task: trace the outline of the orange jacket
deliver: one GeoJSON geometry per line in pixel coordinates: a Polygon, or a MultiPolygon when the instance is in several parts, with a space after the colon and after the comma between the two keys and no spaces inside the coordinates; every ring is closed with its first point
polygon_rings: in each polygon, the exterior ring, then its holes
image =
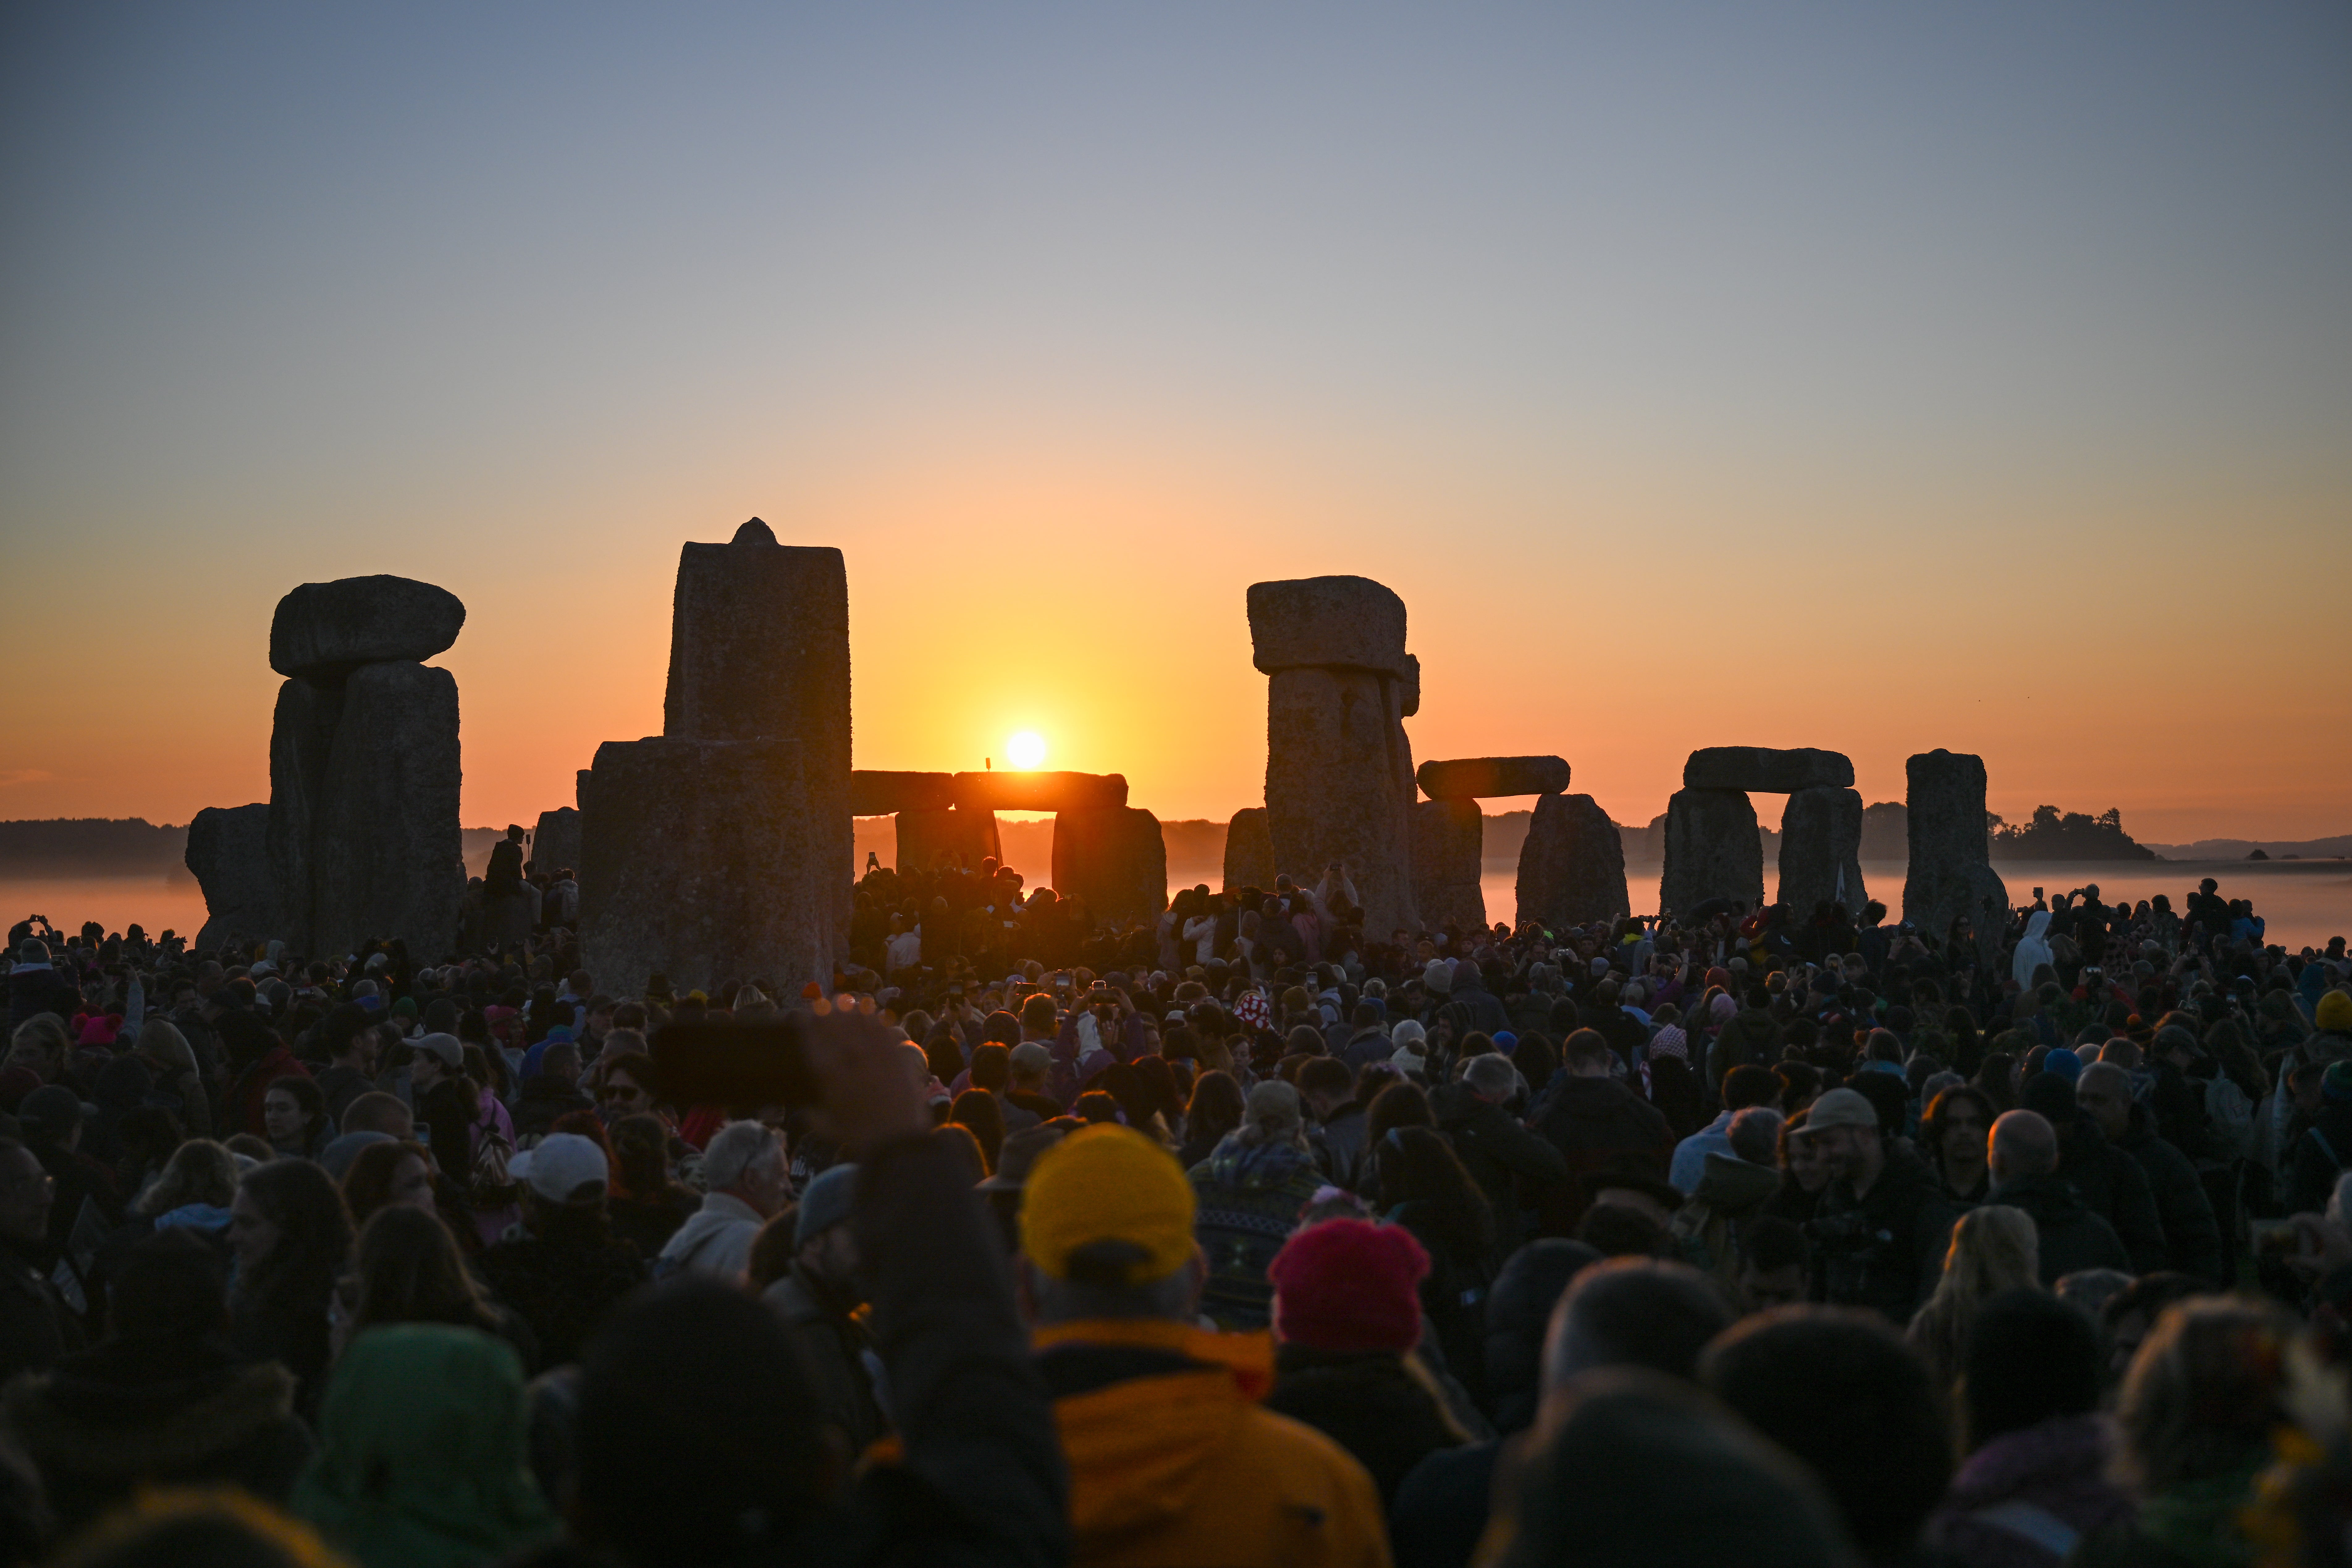
{"type": "Polygon", "coordinates": [[[1073,1563],[1093,1568],[1386,1568],[1391,1561],[1381,1505],[1371,1479],[1355,1458],[1320,1432],[1258,1405],[1273,1379],[1273,1344],[1266,1335],[1223,1334],[1165,1321],[1093,1321],[1049,1326],[1036,1331],[1037,1349],[1073,1343],[1172,1351],[1199,1364],[1196,1370],[1135,1377],[1056,1400],[1055,1414],[1070,1475],[1073,1563]]]}

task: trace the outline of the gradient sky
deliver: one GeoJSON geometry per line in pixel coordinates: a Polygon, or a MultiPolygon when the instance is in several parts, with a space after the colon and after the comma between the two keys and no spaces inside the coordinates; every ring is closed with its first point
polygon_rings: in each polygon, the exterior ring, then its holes
{"type": "Polygon", "coordinates": [[[1425,675],[1417,756],[1556,751],[1620,821],[1649,821],[1697,744],[1807,744],[1850,752],[1868,799],[1900,798],[1905,755],[1939,744],[1986,755],[1995,811],[2115,806],[2147,839],[2352,832],[2346,595],[2352,566],[2352,11],[2314,5],[1508,6],[10,6],[0,37],[0,540],[12,668],[0,687],[0,816],[147,816],[267,798],[270,609],[298,582],[393,571],[460,594],[466,820],[499,824],[564,802],[598,742],[658,731],[677,551],[761,514],[786,542],[837,543],[850,563],[859,766],[972,768],[1022,727],[1049,738],[1048,765],[1118,771],[1162,816],[1224,816],[1261,795],[1265,679],[1250,668],[1243,591],[1257,578],[1358,572],[1402,593],[1425,675]]]}

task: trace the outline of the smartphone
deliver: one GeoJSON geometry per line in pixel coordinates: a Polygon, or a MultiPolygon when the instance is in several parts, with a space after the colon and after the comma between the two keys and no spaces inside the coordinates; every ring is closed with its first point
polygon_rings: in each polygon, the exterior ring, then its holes
{"type": "Polygon", "coordinates": [[[657,1031],[651,1041],[656,1100],[677,1106],[712,1105],[749,1110],[774,1103],[794,1108],[820,1104],[823,1091],[807,1062],[803,1034],[804,1016],[789,1013],[776,1019],[740,1023],[670,1024],[657,1031]]]}

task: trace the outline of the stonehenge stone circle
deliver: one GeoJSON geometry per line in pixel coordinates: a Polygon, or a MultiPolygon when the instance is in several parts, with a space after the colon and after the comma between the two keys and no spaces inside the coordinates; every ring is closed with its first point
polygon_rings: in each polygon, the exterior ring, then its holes
{"type": "Polygon", "coordinates": [[[1778,900],[1788,907],[1790,920],[1800,925],[1810,921],[1819,903],[1843,904],[1849,915],[1858,920],[1866,898],[1859,855],[1864,803],[1860,795],[1851,788],[1812,787],[1790,794],[1780,826],[1778,900]]]}
{"type": "Polygon", "coordinates": [[[641,994],[650,975],[660,973],[678,993],[755,980],[787,997],[812,982],[829,985],[834,975],[824,892],[836,879],[825,819],[814,809],[803,780],[802,743],[784,738],[715,741],[661,737],[600,745],[583,800],[581,960],[614,995],[641,994]]]}
{"type": "Polygon", "coordinates": [[[946,810],[953,805],[952,774],[940,773],[854,770],[850,776],[851,812],[854,816],[886,816],[911,810],[946,810]]]}
{"type": "Polygon", "coordinates": [[[1236,812],[1230,821],[1223,853],[1223,891],[1233,894],[1245,888],[1270,889],[1276,880],[1267,813],[1265,807],[1248,807],[1236,812]]]}
{"type": "Polygon", "coordinates": [[[1483,816],[1474,799],[1434,799],[1416,804],[1412,809],[1412,889],[1416,911],[1433,930],[1450,926],[1465,931],[1484,929],[1487,923],[1482,891],[1483,816]]]}
{"type": "Polygon", "coordinates": [[[824,910],[823,930],[829,954],[845,951],[856,871],[850,793],[852,736],[849,635],[845,565],[839,549],[781,545],[761,519],[747,521],[726,544],[684,543],[674,594],[671,654],[665,703],[665,737],[700,741],[793,740],[801,744],[805,788],[818,825],[817,856],[834,873],[814,883],[824,910]]]}
{"type": "Polygon", "coordinates": [[[1422,792],[1433,800],[1457,800],[1530,795],[1541,795],[1566,793],[1571,777],[1569,763],[1557,756],[1545,755],[1425,761],[1418,768],[1415,777],[1422,792]]]}
{"type": "Polygon", "coordinates": [[[1419,674],[1404,651],[1405,607],[1395,593],[1366,578],[1334,576],[1251,584],[1247,596],[1255,666],[1269,675],[1265,800],[1273,865],[1311,882],[1333,861],[1345,863],[1365,908],[1367,933],[1415,928],[1410,814],[1415,790],[1410,744],[1402,724],[1409,689],[1417,695],[1419,674]]]}
{"type": "Polygon", "coordinates": [[[1686,787],[1670,797],[1666,816],[1664,854],[1660,896],[1662,911],[1677,915],[1717,897],[1736,900],[1752,911],[1763,902],[1761,841],[1756,814],[1747,794],[1739,790],[1686,787]]]}
{"type": "Polygon", "coordinates": [[[1055,818],[1051,856],[1051,884],[1059,896],[1079,898],[1093,919],[1120,921],[1154,916],[1166,907],[1167,861],[1161,826],[1154,815],[1144,809],[1118,805],[1063,810],[1055,818]]]}
{"type": "Polygon", "coordinates": [[[1630,911],[1622,835],[1604,809],[1589,795],[1545,795],[1537,801],[1518,863],[1516,888],[1516,921],[1544,925],[1580,924],[1622,916],[1630,911]]]}
{"type": "Polygon", "coordinates": [[[1128,800],[1128,784],[1123,775],[1061,772],[960,772],[952,775],[951,796],[954,806],[964,810],[1050,812],[1124,807],[1128,800]]]}
{"type": "Polygon", "coordinates": [[[1693,751],[1686,762],[1684,776],[1685,787],[1765,793],[1790,794],[1811,788],[1850,788],[1855,781],[1851,759],[1839,752],[1813,749],[1777,749],[1748,747],[1713,747],[1693,751]]]}
{"type": "Polygon", "coordinates": [[[1990,867],[1986,809],[1987,773],[1980,756],[1939,750],[1910,756],[1906,762],[1908,859],[1903,900],[1903,919],[1914,924],[1939,949],[1947,944],[1953,921],[1964,914],[1970,920],[1983,963],[1996,963],[2010,908],[2005,884],[1990,867]]]}
{"type": "Polygon", "coordinates": [[[422,662],[452,647],[465,622],[466,609],[457,596],[436,585],[391,575],[378,574],[297,586],[281,599],[272,619],[269,657],[270,667],[281,675],[305,677],[324,682],[339,681],[360,665],[377,662],[422,662]]]}
{"type": "Polygon", "coordinates": [[[211,807],[198,811],[190,824],[184,858],[188,869],[196,877],[206,902],[207,919],[194,941],[197,952],[210,952],[230,938],[278,938],[286,931],[268,854],[269,807],[266,802],[229,808],[211,807]]]}
{"type": "Polygon", "coordinates": [[[581,858],[580,815],[576,807],[565,805],[539,815],[531,840],[530,863],[534,870],[551,875],[566,867],[577,871],[581,858]]]}

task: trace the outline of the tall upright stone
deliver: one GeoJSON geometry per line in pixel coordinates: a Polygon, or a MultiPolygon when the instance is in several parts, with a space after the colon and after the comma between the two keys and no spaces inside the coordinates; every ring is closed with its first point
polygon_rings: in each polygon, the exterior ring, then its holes
{"type": "Polygon", "coordinates": [[[1475,799],[1434,799],[1416,804],[1412,809],[1412,889],[1416,910],[1423,921],[1432,929],[1482,930],[1486,925],[1482,883],[1484,816],[1475,799]]]}
{"type": "Polygon", "coordinates": [[[231,808],[208,807],[197,812],[189,826],[184,859],[198,881],[206,902],[207,919],[194,941],[196,952],[208,953],[231,939],[284,938],[286,930],[268,857],[269,805],[260,803],[231,808]]]}
{"type": "Polygon", "coordinates": [[[1685,787],[1670,797],[1666,816],[1664,856],[1660,894],[1662,913],[1678,915],[1717,897],[1736,901],[1753,910],[1763,902],[1761,840],[1754,807],[1745,791],[1685,787]]]}
{"type": "Polygon", "coordinates": [[[1842,904],[1850,916],[1859,917],[1867,897],[1860,864],[1860,841],[1864,804],[1859,794],[1852,788],[1811,787],[1790,793],[1781,821],[1778,898],[1799,925],[1809,922],[1820,903],[1842,904]]]}
{"type": "Polygon", "coordinates": [[[1604,809],[1589,795],[1545,795],[1537,800],[1518,863],[1516,888],[1516,921],[1553,927],[1616,919],[1630,912],[1622,835],[1604,809]]]}
{"type": "Polygon", "coordinates": [[[277,888],[277,900],[288,940],[302,953],[315,952],[317,895],[314,847],[318,822],[325,806],[328,765],[342,709],[342,682],[322,685],[295,676],[281,684],[274,712],[270,745],[270,795],[267,836],[268,858],[277,888]]]}
{"type": "Polygon", "coordinates": [[[1964,916],[1970,921],[1981,963],[1996,965],[2011,907],[2005,885],[1990,866],[1986,805],[1987,773],[1980,756],[1939,750],[1910,756],[1906,761],[1908,860],[1903,900],[1903,919],[1916,925],[1939,951],[1948,945],[1954,922],[1964,916]]]}
{"type": "Polygon", "coordinates": [[[830,984],[833,963],[817,884],[834,874],[824,826],[803,782],[801,743],[788,739],[701,741],[662,737],[600,745],[583,796],[582,963],[615,996],[640,994],[651,974],[661,973],[678,993],[755,980],[792,996],[811,982],[830,984]]]}
{"type": "Polygon", "coordinates": [[[375,663],[362,666],[349,677],[327,769],[326,796],[312,845],[316,893],[314,942],[322,952],[345,952],[363,940],[400,937],[417,957],[434,962],[454,951],[465,879],[461,837],[458,695],[454,677],[446,670],[415,663],[375,663]]]}
{"type": "Polygon", "coordinates": [[[1078,897],[1094,920],[1119,922],[1155,916],[1166,907],[1167,860],[1161,826],[1154,814],[1139,808],[1119,805],[1064,809],[1055,816],[1051,855],[1052,887],[1063,897],[1078,897]]]}
{"type": "Polygon", "coordinates": [[[1393,591],[1363,577],[1330,576],[1254,584],[1246,595],[1255,667],[1269,676],[1266,803],[1274,864],[1304,879],[1316,879],[1332,862],[1344,862],[1364,905],[1367,934],[1419,926],[1412,883],[1411,808],[1415,799],[1411,748],[1401,721],[1419,701],[1419,669],[1405,651],[1405,606],[1393,591]]]}
{"type": "Polygon", "coordinates": [[[1233,894],[1245,888],[1272,889],[1276,878],[1266,808],[1248,807],[1235,812],[1229,824],[1223,858],[1223,891],[1233,894]]]}
{"type": "Polygon", "coordinates": [[[781,545],[761,519],[745,522],[727,544],[685,543],[676,584],[664,732],[668,738],[701,741],[793,740],[802,747],[804,784],[817,825],[816,868],[827,868],[814,883],[829,955],[845,952],[856,870],[851,806],[851,687],[846,573],[839,549],[781,545]]]}
{"type": "Polygon", "coordinates": [[[532,834],[530,860],[534,870],[551,875],[562,868],[578,869],[581,856],[580,816],[576,807],[565,806],[541,813],[532,834]]]}

